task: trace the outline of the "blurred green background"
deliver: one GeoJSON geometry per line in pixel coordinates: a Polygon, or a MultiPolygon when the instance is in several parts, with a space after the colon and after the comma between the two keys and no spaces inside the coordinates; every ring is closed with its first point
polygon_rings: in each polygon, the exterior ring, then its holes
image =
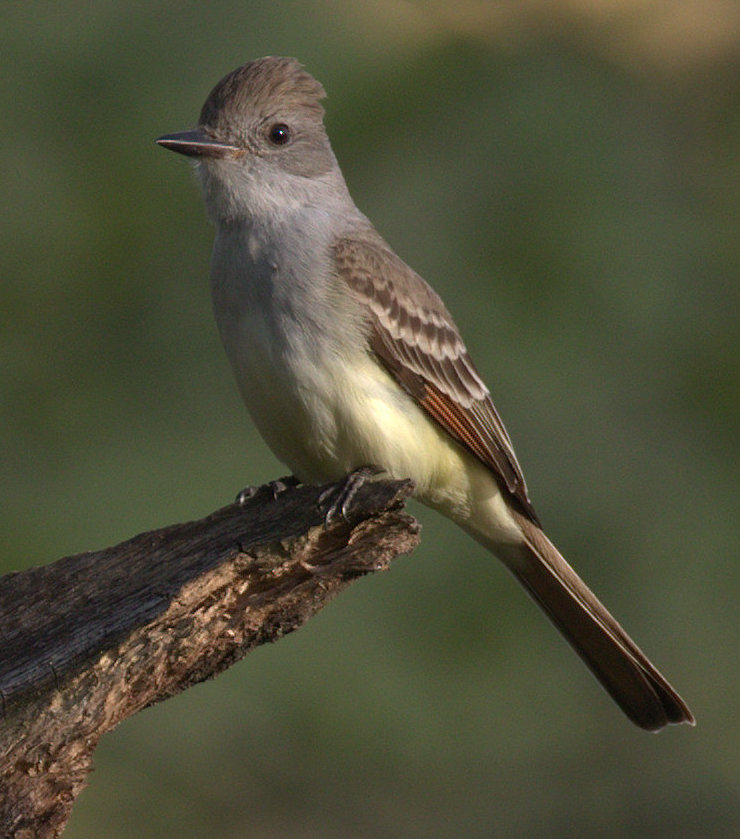
{"type": "Polygon", "coordinates": [[[253,654],[220,678],[130,719],[101,742],[89,787],[78,801],[66,837],[346,838],[351,837],[735,837],[740,811],[740,693],[737,542],[738,301],[740,160],[740,5],[720,0],[345,2],[33,2],[3,7],[0,89],[0,455],[2,570],[18,569],[116,543],[140,531],[205,515],[244,487],[285,473],[255,434],[241,405],[212,322],[207,277],[212,234],[187,162],[154,146],[155,136],[192,126],[211,85],[237,65],[264,54],[296,55],[326,85],[328,130],[355,199],[397,251],[445,296],[507,423],[548,533],[691,704],[699,725],[650,736],[632,727],[505,572],[465,535],[421,507],[422,547],[387,573],[359,582],[299,632],[253,654]]]}

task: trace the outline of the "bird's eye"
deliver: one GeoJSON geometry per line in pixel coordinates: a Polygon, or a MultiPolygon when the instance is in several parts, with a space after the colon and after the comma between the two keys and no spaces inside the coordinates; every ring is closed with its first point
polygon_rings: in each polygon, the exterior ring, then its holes
{"type": "Polygon", "coordinates": [[[287,144],[291,139],[291,132],[289,127],[283,123],[276,123],[270,127],[268,134],[269,141],[274,145],[278,146],[287,144]]]}

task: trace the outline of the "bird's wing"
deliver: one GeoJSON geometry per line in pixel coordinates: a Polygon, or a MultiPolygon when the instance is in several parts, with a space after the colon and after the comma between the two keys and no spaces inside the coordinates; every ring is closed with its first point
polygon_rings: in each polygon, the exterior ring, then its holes
{"type": "Polygon", "coordinates": [[[370,311],[370,345],[377,357],[400,384],[440,426],[490,468],[532,521],[538,521],[527,493],[526,484],[508,435],[491,399],[489,391],[476,371],[457,328],[441,299],[424,280],[404,263],[371,227],[366,231],[341,238],[334,244],[334,256],[337,273],[370,311]]]}

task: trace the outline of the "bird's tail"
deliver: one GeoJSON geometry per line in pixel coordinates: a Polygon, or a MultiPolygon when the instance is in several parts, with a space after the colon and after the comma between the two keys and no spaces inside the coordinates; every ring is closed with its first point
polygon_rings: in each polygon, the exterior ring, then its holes
{"type": "Polygon", "coordinates": [[[655,732],[668,724],[694,723],[693,715],[686,704],[560,554],[537,525],[524,515],[513,511],[526,542],[502,551],[500,544],[495,550],[587,665],[615,701],[636,725],[655,732]]]}

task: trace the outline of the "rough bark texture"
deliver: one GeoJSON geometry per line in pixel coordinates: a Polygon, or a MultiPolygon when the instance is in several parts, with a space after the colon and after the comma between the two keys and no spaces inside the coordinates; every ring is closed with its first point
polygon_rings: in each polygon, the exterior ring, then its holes
{"type": "Polygon", "coordinates": [[[92,754],[101,735],[135,712],[220,673],[254,647],[295,630],[354,579],[372,571],[386,569],[394,556],[411,551],[418,541],[418,524],[400,509],[411,488],[409,483],[372,482],[360,487],[344,517],[324,526],[325,496],[315,487],[291,488],[275,496],[271,487],[262,488],[248,501],[223,508],[204,519],[143,534],[115,547],[61,559],[52,564],[0,578],[0,830],[3,836],[43,839],[60,835],[92,765],[92,754]]]}

